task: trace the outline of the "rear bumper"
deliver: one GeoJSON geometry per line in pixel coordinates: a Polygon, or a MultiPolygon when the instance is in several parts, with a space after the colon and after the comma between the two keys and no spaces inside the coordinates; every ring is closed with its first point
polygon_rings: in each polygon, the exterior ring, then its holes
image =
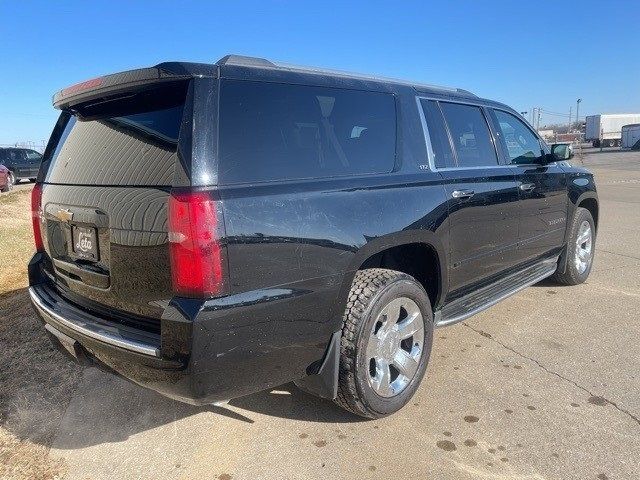
{"type": "Polygon", "coordinates": [[[100,342],[105,345],[115,347],[153,357],[160,357],[160,335],[146,334],[131,328],[114,326],[95,317],[74,306],[62,303],[59,297],[57,299],[45,288],[33,286],[29,288],[29,294],[34,308],[45,322],[52,325],[58,329],[69,330],[75,332],[82,337],[100,342]]]}
{"type": "Polygon", "coordinates": [[[55,346],[65,353],[71,353],[82,362],[88,362],[176,400],[198,405],[224,401],[292,381],[297,381],[317,372],[321,365],[332,336],[332,323],[321,325],[301,320],[287,321],[287,315],[304,316],[304,304],[314,306],[317,302],[313,295],[301,303],[298,295],[282,298],[282,288],[271,299],[265,291],[253,303],[244,295],[209,301],[178,298],[171,299],[161,320],[160,333],[152,333],[119,324],[112,320],[100,317],[68,301],[38,274],[37,255],[30,265],[30,297],[34,309],[45,325],[55,346]]]}

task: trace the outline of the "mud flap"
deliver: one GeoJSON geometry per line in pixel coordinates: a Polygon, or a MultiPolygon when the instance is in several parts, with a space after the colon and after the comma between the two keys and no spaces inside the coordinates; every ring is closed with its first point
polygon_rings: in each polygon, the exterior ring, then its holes
{"type": "Polygon", "coordinates": [[[308,376],[294,382],[297,387],[306,392],[322,398],[333,399],[337,397],[340,352],[341,330],[333,333],[328,347],[321,365],[317,373],[308,376]]]}

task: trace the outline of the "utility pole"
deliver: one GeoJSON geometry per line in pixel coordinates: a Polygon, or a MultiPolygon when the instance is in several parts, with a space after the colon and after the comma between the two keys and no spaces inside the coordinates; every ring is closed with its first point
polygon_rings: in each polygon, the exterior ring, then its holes
{"type": "Polygon", "coordinates": [[[577,132],[580,133],[580,129],[579,110],[579,106],[582,100],[581,98],[578,98],[576,102],[576,118],[577,128],[577,132]]]}
{"type": "Polygon", "coordinates": [[[540,126],[541,114],[541,110],[539,107],[537,110],[537,125],[536,130],[539,130],[540,126]]]}
{"type": "Polygon", "coordinates": [[[569,117],[568,128],[567,133],[571,133],[571,129],[572,111],[572,107],[570,107],[569,112],[569,117]]]}

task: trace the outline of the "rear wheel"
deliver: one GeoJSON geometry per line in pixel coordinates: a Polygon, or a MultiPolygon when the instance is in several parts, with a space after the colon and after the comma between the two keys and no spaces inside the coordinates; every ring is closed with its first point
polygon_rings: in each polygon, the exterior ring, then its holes
{"type": "Polygon", "coordinates": [[[567,258],[565,272],[556,272],[552,278],[559,283],[567,285],[576,285],[582,283],[588,278],[592,266],[595,248],[595,225],[590,211],[585,208],[578,207],[576,211],[570,227],[570,234],[567,249],[567,258]]]}
{"type": "Polygon", "coordinates": [[[412,277],[400,272],[384,269],[365,269],[357,272],[351,288],[343,321],[337,403],[344,408],[358,415],[369,418],[379,418],[396,412],[410,400],[423,378],[431,350],[433,334],[433,318],[430,303],[424,288],[412,277]]]}

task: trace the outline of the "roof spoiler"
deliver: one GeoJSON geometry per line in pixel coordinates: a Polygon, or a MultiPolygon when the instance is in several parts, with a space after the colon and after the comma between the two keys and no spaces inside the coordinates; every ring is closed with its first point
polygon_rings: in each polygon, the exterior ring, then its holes
{"type": "Polygon", "coordinates": [[[131,70],[95,78],[68,87],[60,91],[53,96],[52,103],[55,108],[61,109],[103,97],[116,95],[123,92],[134,90],[151,84],[185,80],[196,75],[216,76],[217,71],[209,67],[208,71],[196,71],[186,68],[185,64],[177,62],[160,63],[153,67],[131,70]]]}

